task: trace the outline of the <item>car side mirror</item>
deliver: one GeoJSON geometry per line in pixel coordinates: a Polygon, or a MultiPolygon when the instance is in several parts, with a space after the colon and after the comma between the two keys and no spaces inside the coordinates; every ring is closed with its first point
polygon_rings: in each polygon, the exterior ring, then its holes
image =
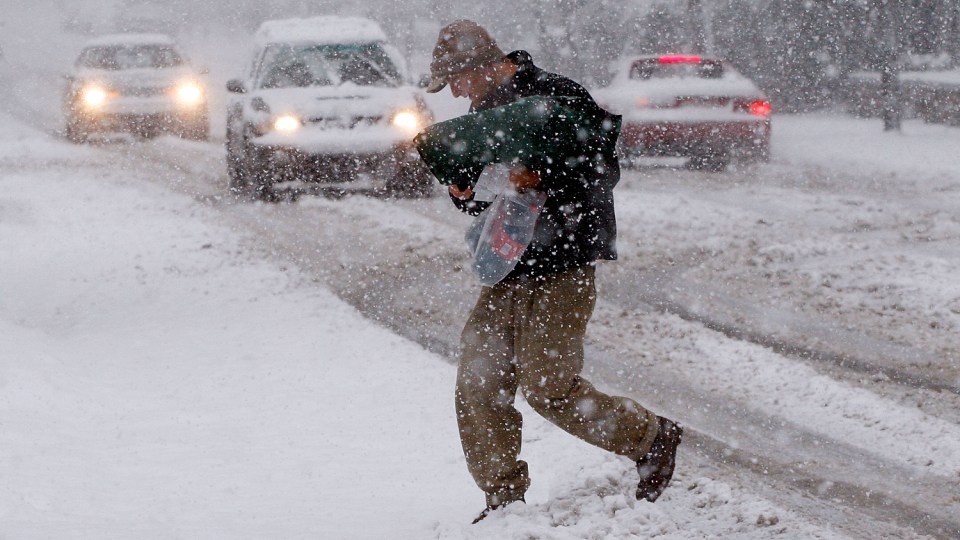
{"type": "Polygon", "coordinates": [[[246,93],[246,89],[244,83],[239,79],[230,79],[226,85],[228,92],[241,94],[246,93]]]}

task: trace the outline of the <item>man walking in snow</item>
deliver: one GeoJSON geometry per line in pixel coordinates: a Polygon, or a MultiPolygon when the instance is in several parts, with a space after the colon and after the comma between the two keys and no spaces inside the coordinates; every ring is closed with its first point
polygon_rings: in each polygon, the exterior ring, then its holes
{"type": "MultiPolygon", "coordinates": [[[[470,473],[486,495],[486,507],[474,524],[496,509],[522,499],[530,483],[526,462],[519,460],[522,419],[513,402],[519,388],[532,408],[545,418],[580,439],[635,461],[640,475],[636,498],[655,502],[670,481],[683,428],[677,423],[655,415],[628,398],[605,395],[581,377],[584,335],[596,301],[594,276],[596,260],[615,260],[615,223],[612,191],[619,179],[619,166],[612,149],[604,154],[584,150],[546,170],[530,170],[519,165],[510,170],[509,181],[518,190],[537,189],[548,195],[532,241],[514,270],[502,281],[483,290],[463,330],[456,390],[456,408],[462,445],[470,473]]],[[[471,112],[482,111],[531,96],[571,97],[590,114],[606,114],[583,87],[568,78],[539,69],[525,50],[504,54],[484,28],[472,21],[458,20],[441,29],[433,54],[429,92],[437,92],[449,84],[453,96],[471,99],[471,112]]],[[[460,209],[476,216],[486,205],[473,200],[473,190],[452,186],[448,189],[454,204],[460,209]]]]}

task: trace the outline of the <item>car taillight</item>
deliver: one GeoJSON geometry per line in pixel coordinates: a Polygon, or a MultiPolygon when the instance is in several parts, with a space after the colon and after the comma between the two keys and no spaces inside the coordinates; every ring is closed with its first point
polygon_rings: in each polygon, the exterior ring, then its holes
{"type": "Polygon", "coordinates": [[[676,63],[700,63],[702,59],[698,56],[692,56],[677,55],[673,56],[662,56],[657,59],[661,63],[669,64],[676,63]]]}
{"type": "Polygon", "coordinates": [[[768,101],[762,100],[737,100],[734,104],[734,110],[741,112],[748,112],[753,115],[758,116],[768,116],[772,111],[771,105],[768,101]]]}
{"type": "Polygon", "coordinates": [[[770,103],[766,101],[759,100],[751,103],[749,107],[749,112],[754,115],[761,116],[766,116],[770,114],[772,110],[770,103]]]}

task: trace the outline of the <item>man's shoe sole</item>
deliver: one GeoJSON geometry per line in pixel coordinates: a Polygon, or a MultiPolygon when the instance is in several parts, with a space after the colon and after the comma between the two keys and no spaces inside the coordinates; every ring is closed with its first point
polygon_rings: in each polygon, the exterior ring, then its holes
{"type": "Polygon", "coordinates": [[[521,497],[520,499],[509,501],[499,505],[491,506],[486,507],[472,522],[472,524],[476,524],[485,519],[489,514],[495,510],[502,508],[510,504],[517,502],[525,502],[525,498],[521,497]]]}

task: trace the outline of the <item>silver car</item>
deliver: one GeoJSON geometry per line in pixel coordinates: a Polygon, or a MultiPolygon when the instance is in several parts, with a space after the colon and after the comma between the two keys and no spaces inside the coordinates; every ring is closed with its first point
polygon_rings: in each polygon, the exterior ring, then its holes
{"type": "Polygon", "coordinates": [[[434,120],[417,89],[409,83],[404,60],[396,49],[389,44],[383,30],[372,19],[326,16],[306,19],[275,20],[263,23],[253,38],[255,45],[249,70],[244,79],[233,79],[226,86],[231,95],[227,113],[227,163],[233,191],[261,198],[270,198],[286,186],[349,185],[350,189],[366,189],[403,196],[427,196],[434,182],[411,144],[415,134],[434,120]]]}
{"type": "Polygon", "coordinates": [[[103,36],[85,44],[75,63],[74,71],[67,77],[68,84],[64,95],[67,137],[76,142],[84,142],[92,133],[115,132],[129,132],[148,137],[167,132],[191,139],[206,140],[209,133],[207,95],[201,72],[193,68],[170,37],[159,34],[121,34],[103,36]]]}

